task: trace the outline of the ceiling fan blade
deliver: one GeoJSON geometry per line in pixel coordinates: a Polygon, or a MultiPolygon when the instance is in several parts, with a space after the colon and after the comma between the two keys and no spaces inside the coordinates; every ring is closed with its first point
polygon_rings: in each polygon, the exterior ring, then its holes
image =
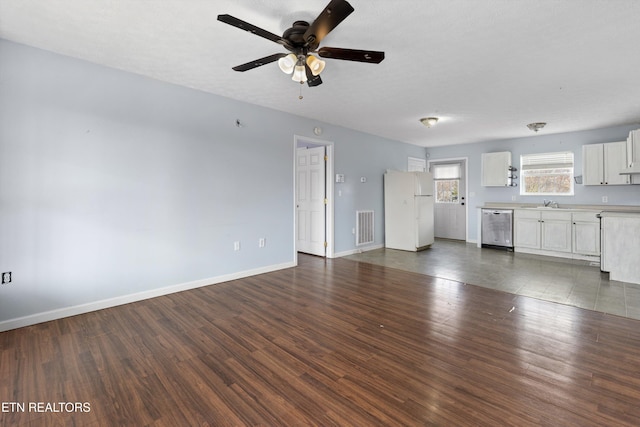
{"type": "Polygon", "coordinates": [[[313,50],[318,46],[322,39],[355,10],[346,0],[331,0],[330,2],[305,32],[304,39],[313,50]]]}
{"type": "Polygon", "coordinates": [[[307,83],[309,87],[313,87],[318,86],[323,83],[322,82],[320,75],[318,75],[314,76],[309,65],[305,64],[305,67],[307,79],[307,83]]]}
{"type": "Polygon", "coordinates": [[[359,50],[328,47],[323,47],[318,50],[318,55],[325,58],[345,60],[372,63],[380,63],[385,57],[384,52],[378,51],[359,50]]]}
{"type": "Polygon", "coordinates": [[[234,67],[233,66],[233,70],[242,72],[250,70],[261,66],[270,63],[274,62],[283,57],[287,55],[286,53],[278,53],[262,58],[234,67]]]}
{"type": "Polygon", "coordinates": [[[258,27],[239,19],[227,14],[221,14],[216,18],[220,21],[230,25],[249,32],[272,41],[278,43],[283,44],[287,43],[282,37],[258,27]]]}

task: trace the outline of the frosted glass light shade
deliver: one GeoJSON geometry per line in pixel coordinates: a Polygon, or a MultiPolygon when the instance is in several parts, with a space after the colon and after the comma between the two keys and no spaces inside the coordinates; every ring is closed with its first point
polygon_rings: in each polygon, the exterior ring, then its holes
{"type": "Polygon", "coordinates": [[[279,59],[278,61],[278,65],[279,67],[283,72],[287,74],[291,74],[292,73],[297,62],[297,57],[292,53],[286,56],[279,59]]]}
{"type": "Polygon", "coordinates": [[[297,82],[306,82],[307,80],[306,72],[305,67],[304,65],[296,65],[294,71],[293,70],[292,80],[296,81],[297,82]]]}
{"type": "Polygon", "coordinates": [[[325,66],[325,61],[319,59],[314,56],[310,55],[309,55],[306,60],[307,64],[310,68],[313,75],[316,76],[318,75],[324,70],[325,66]]]}

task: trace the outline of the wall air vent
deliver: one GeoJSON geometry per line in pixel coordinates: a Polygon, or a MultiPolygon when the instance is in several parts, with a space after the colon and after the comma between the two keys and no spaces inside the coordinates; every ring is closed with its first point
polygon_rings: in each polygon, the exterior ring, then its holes
{"type": "Polygon", "coordinates": [[[374,211],[370,210],[371,211],[356,211],[356,246],[360,245],[369,244],[374,242],[374,211]]]}

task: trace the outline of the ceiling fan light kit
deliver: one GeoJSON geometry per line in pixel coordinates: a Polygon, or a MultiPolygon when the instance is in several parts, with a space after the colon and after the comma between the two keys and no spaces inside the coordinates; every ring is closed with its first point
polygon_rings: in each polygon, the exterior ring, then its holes
{"type": "Polygon", "coordinates": [[[280,69],[287,74],[292,74],[292,80],[302,83],[306,82],[311,87],[321,85],[322,81],[319,75],[325,69],[325,62],[311,53],[326,58],[379,64],[384,58],[384,52],[327,47],[318,48],[323,38],[355,10],[346,0],[332,0],[311,24],[305,21],[295,21],[290,29],[285,30],[282,37],[227,14],[218,15],[217,19],[222,22],[272,41],[282,46],[291,53],[281,53],[274,54],[234,67],[233,70],[243,72],[277,61],[280,69]]]}

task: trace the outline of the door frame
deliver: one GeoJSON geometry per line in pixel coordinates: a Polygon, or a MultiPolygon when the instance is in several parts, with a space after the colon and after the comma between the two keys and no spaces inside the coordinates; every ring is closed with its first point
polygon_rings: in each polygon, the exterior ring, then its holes
{"type": "Polygon", "coordinates": [[[434,163],[459,162],[462,161],[464,162],[464,167],[465,203],[465,242],[469,242],[469,202],[468,171],[468,164],[469,162],[468,157],[457,157],[453,158],[433,159],[427,160],[427,170],[430,171],[431,169],[431,164],[434,163]]]}
{"type": "Polygon", "coordinates": [[[327,202],[325,213],[325,233],[327,245],[325,253],[325,258],[334,258],[334,187],[333,183],[334,169],[334,142],[323,140],[300,135],[294,135],[293,150],[293,201],[292,205],[293,211],[293,259],[296,266],[298,263],[297,238],[297,211],[296,207],[297,169],[297,149],[306,146],[325,146],[326,151],[325,153],[328,158],[326,163],[325,184],[325,195],[327,202]]]}

